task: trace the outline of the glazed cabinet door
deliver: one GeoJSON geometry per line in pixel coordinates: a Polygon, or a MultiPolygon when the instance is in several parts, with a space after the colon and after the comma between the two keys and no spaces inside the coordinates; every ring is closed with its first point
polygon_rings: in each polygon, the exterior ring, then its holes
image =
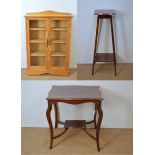
{"type": "Polygon", "coordinates": [[[28,59],[28,68],[34,68],[38,69],[43,68],[41,69],[46,68],[47,64],[47,60],[48,42],[48,37],[47,24],[48,20],[44,18],[34,19],[36,18],[30,18],[28,19],[27,20],[27,41],[28,59]]]}
{"type": "Polygon", "coordinates": [[[49,20],[49,41],[50,39],[49,46],[50,44],[49,53],[49,59],[48,64],[49,68],[54,69],[54,68],[61,69],[66,68],[68,67],[69,51],[69,45],[70,39],[69,41],[70,31],[70,20],[69,20],[66,18],[53,18],[49,20]]]}

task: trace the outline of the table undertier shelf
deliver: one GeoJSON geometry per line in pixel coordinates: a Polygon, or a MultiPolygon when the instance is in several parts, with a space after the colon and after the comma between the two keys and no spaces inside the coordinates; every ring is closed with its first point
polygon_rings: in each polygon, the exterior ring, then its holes
{"type": "Polygon", "coordinates": [[[84,120],[66,120],[65,123],[65,128],[67,128],[71,127],[76,128],[85,127],[86,125],[86,121],[84,120]]]}
{"type": "Polygon", "coordinates": [[[95,62],[114,62],[114,54],[112,53],[96,53],[95,56],[95,62]]]}

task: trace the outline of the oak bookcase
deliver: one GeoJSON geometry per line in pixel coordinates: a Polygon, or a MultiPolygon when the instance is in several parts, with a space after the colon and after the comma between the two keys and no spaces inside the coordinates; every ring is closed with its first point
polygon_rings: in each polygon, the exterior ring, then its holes
{"type": "Polygon", "coordinates": [[[27,13],[25,17],[26,23],[26,33],[27,55],[27,74],[30,75],[36,75],[50,73],[48,74],[59,75],[68,75],[69,73],[69,61],[70,45],[71,29],[72,15],[69,13],[64,13],[52,11],[43,11],[45,12],[41,12],[27,13]]]}

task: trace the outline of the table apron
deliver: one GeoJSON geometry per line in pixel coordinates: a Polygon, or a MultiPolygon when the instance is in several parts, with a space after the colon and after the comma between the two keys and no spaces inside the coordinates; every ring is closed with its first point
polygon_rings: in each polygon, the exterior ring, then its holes
{"type": "Polygon", "coordinates": [[[78,100],[80,99],[76,100],[68,100],[64,99],[66,100],[60,99],[50,99],[49,101],[48,99],[48,104],[54,104],[58,102],[60,102],[70,104],[79,104],[91,102],[97,104],[101,104],[102,100],[94,99],[84,99],[78,100]]]}

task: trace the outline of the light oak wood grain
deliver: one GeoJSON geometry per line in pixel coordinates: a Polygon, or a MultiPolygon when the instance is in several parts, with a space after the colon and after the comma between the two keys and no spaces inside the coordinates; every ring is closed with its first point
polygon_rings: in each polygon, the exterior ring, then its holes
{"type": "Polygon", "coordinates": [[[69,63],[70,47],[71,25],[72,19],[72,15],[69,13],[64,13],[52,11],[43,11],[45,12],[41,12],[27,13],[25,17],[26,21],[26,32],[27,54],[27,74],[30,75],[36,75],[43,74],[47,73],[57,75],[68,75],[69,73],[69,63]]]}

